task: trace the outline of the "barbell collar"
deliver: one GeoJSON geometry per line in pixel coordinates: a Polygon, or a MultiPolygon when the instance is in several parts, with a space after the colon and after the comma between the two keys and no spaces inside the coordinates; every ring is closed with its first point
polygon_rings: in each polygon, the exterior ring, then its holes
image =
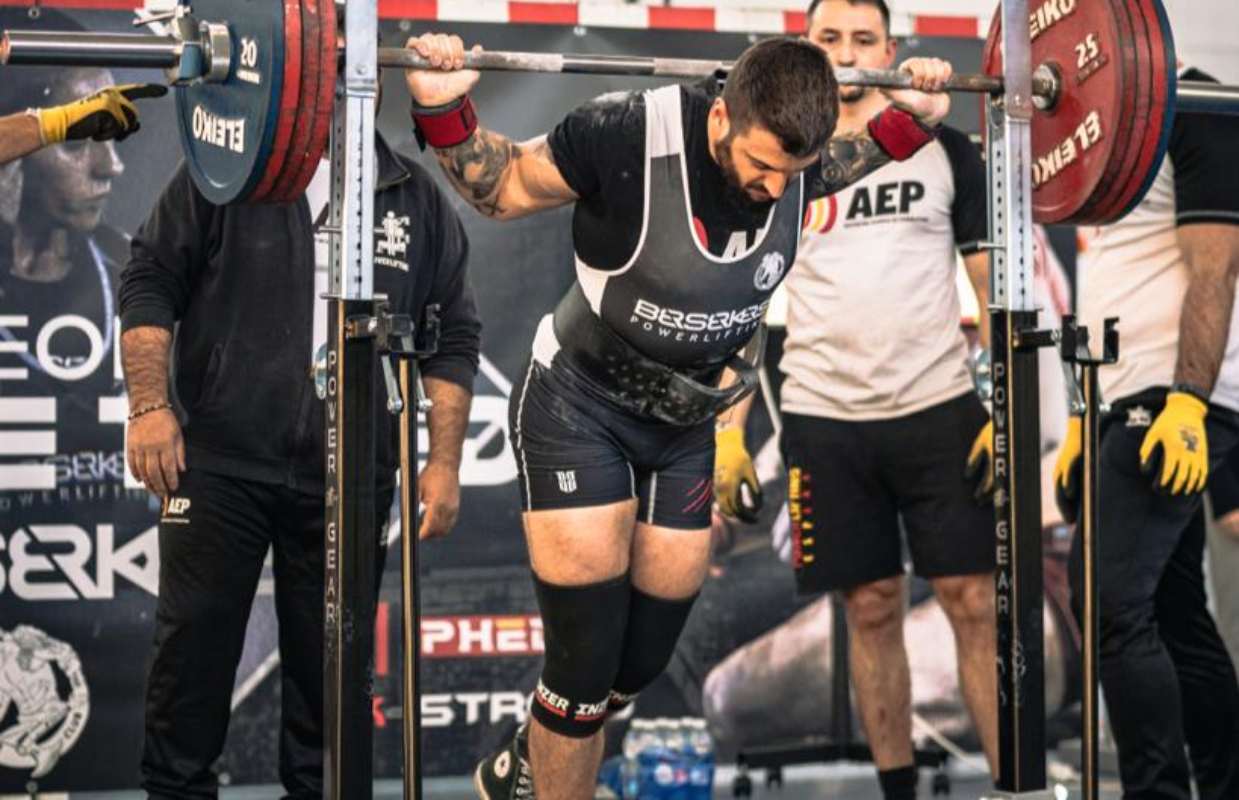
{"type": "Polygon", "coordinates": [[[0,39],[0,64],[63,66],[85,66],[133,68],[172,68],[178,66],[182,56],[183,43],[176,38],[149,34],[54,31],[9,30],[0,39]]]}

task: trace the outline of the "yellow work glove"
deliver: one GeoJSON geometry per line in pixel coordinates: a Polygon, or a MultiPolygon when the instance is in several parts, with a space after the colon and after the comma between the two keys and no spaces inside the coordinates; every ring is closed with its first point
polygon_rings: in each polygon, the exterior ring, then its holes
{"type": "Polygon", "coordinates": [[[1074,523],[1078,517],[1080,488],[1082,480],[1082,417],[1074,415],[1069,417],[1065,437],[1061,444],[1053,473],[1056,504],[1064,520],[1069,523],[1074,523]]]}
{"type": "Polygon", "coordinates": [[[1191,394],[1172,391],[1167,395],[1165,405],[1147,432],[1140,449],[1141,470],[1154,476],[1154,489],[1175,495],[1197,493],[1205,488],[1209,471],[1207,438],[1205,428],[1205,419],[1208,409],[1207,404],[1191,394]]]}
{"type": "Polygon", "coordinates": [[[167,86],[155,84],[130,84],[103,89],[77,101],[59,106],[37,109],[42,142],[47,146],[71,140],[92,139],[98,141],[113,139],[120,141],[140,128],[137,109],[132,100],[159,97],[167,93],[167,86]]]}
{"type": "Polygon", "coordinates": [[[976,482],[974,497],[978,503],[983,503],[992,495],[994,487],[993,464],[993,423],[991,418],[977,435],[969,453],[965,470],[965,479],[976,482]]]}
{"type": "Polygon", "coordinates": [[[714,482],[714,497],[722,514],[749,523],[757,522],[757,514],[762,504],[762,493],[751,458],[745,446],[743,430],[739,427],[726,427],[716,432],[716,448],[714,482]]]}

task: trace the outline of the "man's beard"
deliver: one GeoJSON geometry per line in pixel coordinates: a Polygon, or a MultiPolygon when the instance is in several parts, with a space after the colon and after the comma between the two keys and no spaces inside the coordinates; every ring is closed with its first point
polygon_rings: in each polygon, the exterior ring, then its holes
{"type": "Polygon", "coordinates": [[[845,86],[840,88],[839,95],[839,100],[841,104],[848,104],[859,103],[867,97],[870,89],[863,87],[849,87],[845,86]]]}
{"type": "Polygon", "coordinates": [[[726,193],[723,201],[728,205],[750,211],[761,209],[768,204],[770,200],[755,200],[743,186],[732,155],[731,146],[735,135],[732,131],[716,143],[714,156],[725,179],[726,193]]]}

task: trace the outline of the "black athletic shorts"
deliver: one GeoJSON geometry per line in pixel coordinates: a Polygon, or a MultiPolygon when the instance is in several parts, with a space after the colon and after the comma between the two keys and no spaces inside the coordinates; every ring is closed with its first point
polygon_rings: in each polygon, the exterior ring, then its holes
{"type": "Polygon", "coordinates": [[[520,386],[512,394],[509,408],[511,437],[518,464],[523,505],[526,511],[601,506],[638,497],[638,521],[678,529],[709,528],[713,497],[714,427],[712,421],[686,428],[636,416],[605,400],[596,388],[558,364],[550,368],[532,361],[520,386]]]}
{"type": "Polygon", "coordinates": [[[874,421],[846,421],[790,414],[784,415],[781,445],[787,467],[795,570],[799,591],[809,593],[847,589],[904,573],[899,519],[903,522],[915,574],[928,578],[986,573],[995,569],[994,511],[991,504],[980,505],[974,498],[975,482],[964,479],[965,463],[974,440],[989,417],[975,393],[970,393],[905,417],[874,421]]]}

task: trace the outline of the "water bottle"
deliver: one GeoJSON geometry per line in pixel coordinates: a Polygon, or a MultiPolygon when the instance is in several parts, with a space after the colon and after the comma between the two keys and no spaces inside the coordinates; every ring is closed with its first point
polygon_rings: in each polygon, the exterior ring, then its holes
{"type": "Polygon", "coordinates": [[[695,758],[689,743],[690,727],[686,723],[687,718],[674,720],[673,735],[670,745],[676,765],[676,778],[674,795],[674,800],[689,800],[691,790],[690,781],[691,771],[695,758]]]}
{"type": "Polygon", "coordinates": [[[649,724],[646,720],[634,719],[630,724],[622,743],[622,761],[620,770],[621,796],[624,800],[639,800],[641,796],[641,766],[639,761],[640,753],[648,742],[649,724]]]}
{"type": "Polygon", "coordinates": [[[706,721],[702,719],[691,719],[687,726],[687,736],[688,748],[692,755],[689,775],[688,800],[711,800],[715,763],[714,743],[708,731],[706,721]]]}
{"type": "Polygon", "coordinates": [[[659,800],[686,800],[688,777],[684,755],[685,736],[678,719],[659,718],[655,723],[654,768],[654,796],[659,800]]]}
{"type": "Polygon", "coordinates": [[[603,798],[611,798],[615,800],[623,796],[622,773],[624,760],[622,755],[616,755],[603,761],[599,768],[595,800],[603,798]]]}

